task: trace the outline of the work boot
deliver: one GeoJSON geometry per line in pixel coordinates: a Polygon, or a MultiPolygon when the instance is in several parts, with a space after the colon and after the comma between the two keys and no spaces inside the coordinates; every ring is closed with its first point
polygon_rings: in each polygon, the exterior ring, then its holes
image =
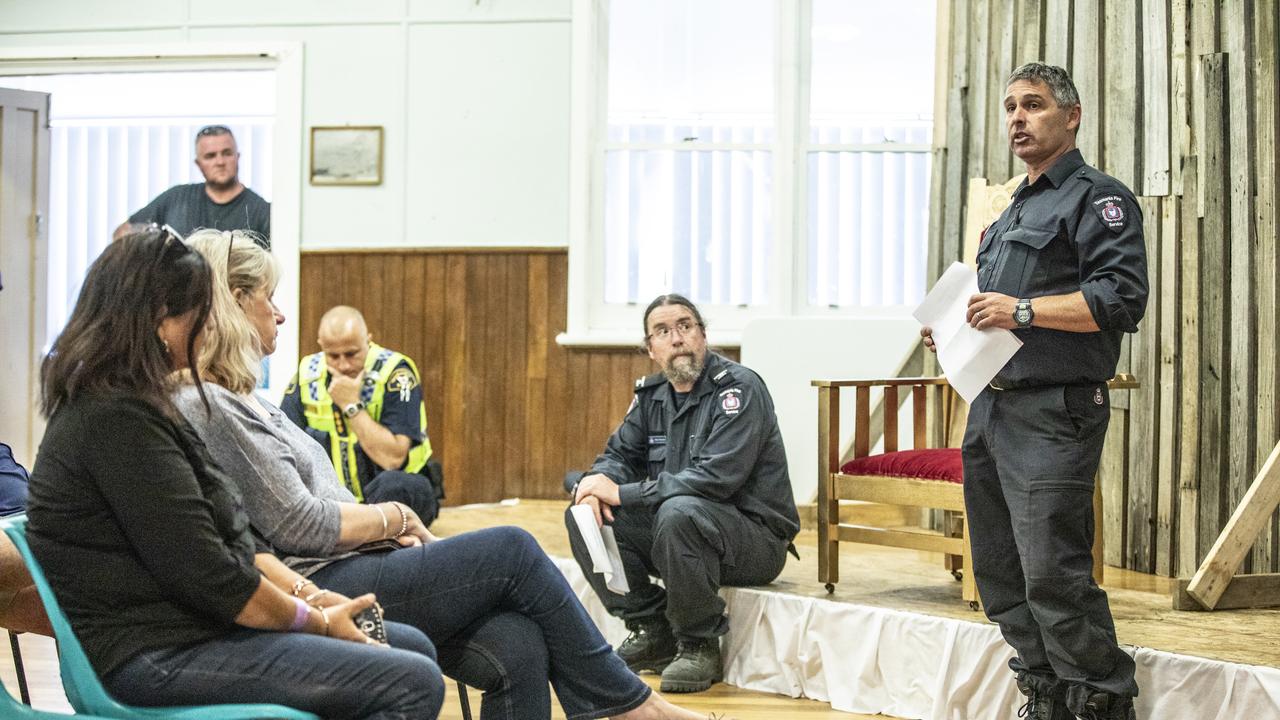
{"type": "Polygon", "coordinates": [[[657,616],[627,621],[626,624],[631,633],[617,648],[617,653],[632,671],[638,673],[646,670],[660,674],[673,659],[677,650],[677,641],[665,617],[657,616]]]}
{"type": "Polygon", "coordinates": [[[1080,720],[1137,720],[1132,697],[1121,696],[1099,691],[1080,693],[1072,693],[1074,704],[1079,704],[1073,710],[1080,720]],[[1083,697],[1083,703],[1078,702],[1083,697]]]}
{"type": "Polygon", "coordinates": [[[678,650],[674,660],[662,671],[660,688],[661,692],[676,693],[702,692],[722,679],[722,665],[719,638],[699,639],[679,639],[678,650]]]}
{"type": "Polygon", "coordinates": [[[1067,708],[1064,694],[1060,691],[1055,693],[1039,688],[1027,679],[1026,675],[1019,675],[1017,679],[1017,685],[1020,692],[1029,698],[1018,711],[1018,717],[1028,720],[1075,720],[1075,716],[1067,708]]]}

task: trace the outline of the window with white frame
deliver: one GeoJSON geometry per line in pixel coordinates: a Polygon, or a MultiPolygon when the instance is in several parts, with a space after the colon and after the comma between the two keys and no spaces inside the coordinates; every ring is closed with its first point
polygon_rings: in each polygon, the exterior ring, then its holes
{"type": "Polygon", "coordinates": [[[635,325],[635,309],[662,292],[681,292],[707,308],[730,337],[755,315],[857,311],[861,308],[914,304],[923,296],[934,88],[936,0],[907,0],[886,4],[847,0],[578,0],[575,6],[575,213],[579,215],[571,241],[570,336],[599,337],[635,325]]]}

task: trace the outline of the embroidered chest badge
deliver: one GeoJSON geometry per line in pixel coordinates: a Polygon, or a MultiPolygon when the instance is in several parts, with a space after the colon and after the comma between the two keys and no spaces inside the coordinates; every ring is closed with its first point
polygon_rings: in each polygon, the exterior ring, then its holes
{"type": "Polygon", "coordinates": [[[1095,392],[1093,397],[1093,401],[1098,405],[1103,405],[1105,401],[1100,386],[1099,388],[1095,388],[1095,392]]]}

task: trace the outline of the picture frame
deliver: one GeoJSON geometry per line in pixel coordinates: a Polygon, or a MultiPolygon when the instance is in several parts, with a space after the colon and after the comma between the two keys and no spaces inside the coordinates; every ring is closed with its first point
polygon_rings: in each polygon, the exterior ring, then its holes
{"type": "Polygon", "coordinates": [[[381,185],[383,175],[383,126],[311,126],[310,174],[310,184],[320,186],[344,186],[381,185]]]}

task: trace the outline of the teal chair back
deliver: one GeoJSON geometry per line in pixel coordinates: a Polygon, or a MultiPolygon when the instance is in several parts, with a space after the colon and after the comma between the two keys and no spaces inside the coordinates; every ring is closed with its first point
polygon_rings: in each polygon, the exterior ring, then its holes
{"type": "Polygon", "coordinates": [[[141,707],[125,705],[113,699],[100,682],[43,572],[26,541],[27,517],[13,516],[0,519],[0,528],[11,540],[22,556],[43,603],[57,641],[63,686],[69,702],[76,711],[114,720],[155,720],[159,718],[173,718],[177,720],[248,720],[262,718],[277,718],[281,720],[320,720],[317,716],[280,705],[264,704],[232,704],[182,707],[141,707]]]}

